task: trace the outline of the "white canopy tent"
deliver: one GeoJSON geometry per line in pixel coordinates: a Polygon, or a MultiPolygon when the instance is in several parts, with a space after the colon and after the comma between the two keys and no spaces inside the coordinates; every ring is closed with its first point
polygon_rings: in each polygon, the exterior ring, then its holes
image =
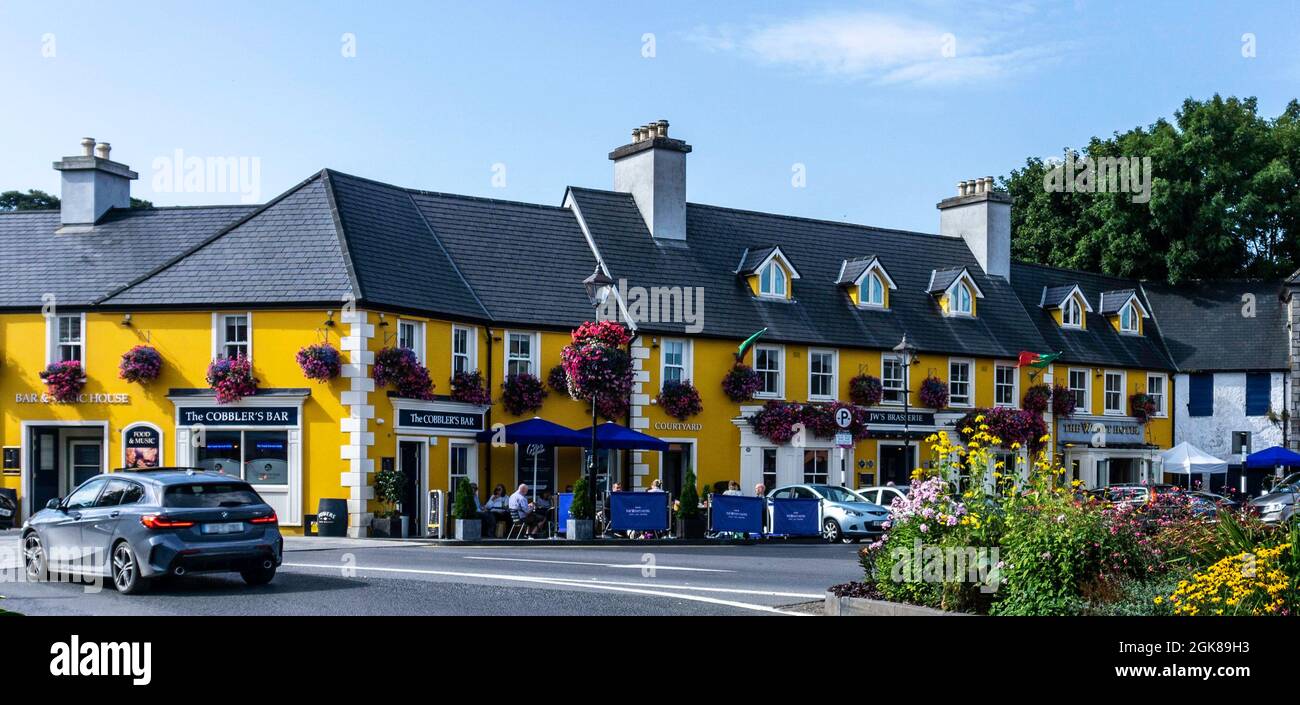
{"type": "Polygon", "coordinates": [[[1198,474],[1202,475],[1202,487],[1209,489],[1209,474],[1226,474],[1228,463],[1201,450],[1188,442],[1183,442],[1159,455],[1163,472],[1169,474],[1184,474],[1188,476],[1188,487],[1192,487],[1192,476],[1198,474]]]}

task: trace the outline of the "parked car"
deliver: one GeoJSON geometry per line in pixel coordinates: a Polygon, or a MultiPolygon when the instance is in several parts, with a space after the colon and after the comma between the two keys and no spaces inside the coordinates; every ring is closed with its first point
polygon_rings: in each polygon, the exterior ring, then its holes
{"type": "Polygon", "coordinates": [[[862,538],[875,537],[883,532],[883,524],[888,518],[888,510],[881,506],[867,501],[860,495],[847,488],[821,484],[802,484],[776,488],[769,493],[768,498],[804,498],[822,500],[822,536],[829,542],[856,542],[862,538]]]}
{"type": "Polygon", "coordinates": [[[1155,484],[1121,483],[1089,491],[1090,495],[1104,501],[1117,504],[1148,504],[1160,493],[1179,491],[1176,486],[1168,484],[1155,484]]]}
{"type": "Polygon", "coordinates": [[[8,492],[0,491],[0,528],[12,528],[16,525],[19,515],[17,504],[14,499],[8,492]]]}
{"type": "Polygon", "coordinates": [[[888,508],[896,498],[904,498],[910,490],[910,485],[897,486],[893,485],[886,485],[861,488],[855,491],[868,502],[888,508]]]}
{"type": "Polygon", "coordinates": [[[27,577],[35,581],[57,572],[108,577],[121,594],[144,592],[156,577],[194,572],[237,571],[250,586],[271,582],[282,559],[283,543],[276,514],[247,482],[227,475],[194,469],[169,468],[147,471],[115,472],[91,477],[64,499],[54,499],[23,523],[21,538],[27,577]]]}
{"type": "Polygon", "coordinates": [[[1295,520],[1300,517],[1297,513],[1297,503],[1300,499],[1300,473],[1295,473],[1286,477],[1275,483],[1267,493],[1248,502],[1247,506],[1249,510],[1257,514],[1265,523],[1283,523],[1295,520]]]}

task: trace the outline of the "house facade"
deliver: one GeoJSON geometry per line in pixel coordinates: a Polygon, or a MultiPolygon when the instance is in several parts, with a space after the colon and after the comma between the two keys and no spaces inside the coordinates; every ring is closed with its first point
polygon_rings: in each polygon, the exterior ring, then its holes
{"type": "Polygon", "coordinates": [[[637,334],[630,347],[636,378],[624,424],[669,442],[668,452],[601,452],[597,461],[606,480],[643,490],[656,478],[675,494],[691,469],[706,486],[735,479],[746,489],[812,481],[857,487],[908,481],[914,467],[933,461],[927,438],[980,408],[1019,408],[1030,387],[1055,384],[1072,391],[1075,409],[1065,417],[1043,413],[1054,453],[1088,486],[1155,479],[1154,455],[1172,445],[1185,395],[1161,318],[1163,304],[1141,282],[1012,262],[1010,255],[1010,199],[985,178],[962,182],[955,196],[940,200],[938,233],[917,233],[687,203],[685,189],[689,145],[668,135],[665,121],[636,129],[631,142],[612,151],[614,189],[568,188],[554,207],[425,192],[323,169],[263,206],[130,209],[130,168],[91,151],[56,163],[65,180],[62,210],[0,213],[0,391],[0,442],[5,448],[3,486],[17,491],[25,516],[95,473],[131,465],[199,466],[244,476],[275,506],[287,531],[297,531],[323,498],[348,499],[350,533],[363,536],[375,511],[373,473],[387,465],[405,471],[409,486],[402,512],[427,517],[429,492],[473,480],[484,495],[496,484],[531,483],[535,462],[543,488],[560,489],[577,482],[586,452],[569,448],[520,448],[476,442],[475,432],[535,415],[576,429],[590,424],[590,409],[549,384],[540,407],[513,414],[500,401],[504,379],[527,373],[546,383],[576,325],[599,316],[581,282],[598,268],[618,285],[608,301],[637,334]],[[757,432],[750,420],[765,404],[848,402],[852,380],[865,374],[881,382],[882,400],[864,409],[865,431],[849,443],[811,433],[778,443],[757,432]],[[432,399],[404,398],[373,380],[376,355],[389,348],[410,348],[436,384],[432,399]],[[212,361],[242,356],[250,360],[258,392],[221,404],[205,378],[212,361]],[[294,358],[301,348],[325,341],[343,353],[342,373],[326,383],[308,380],[294,358]],[[83,363],[85,388],[71,401],[53,402],[39,373],[64,359],[83,363]],[[733,402],[721,387],[741,344],[763,330],[742,356],[762,382],[752,401],[733,402]],[[145,384],[119,378],[119,358],[137,344],[155,348],[163,358],[161,375],[145,384]],[[698,390],[704,410],[685,419],[667,415],[656,399],[665,382],[690,380],[698,390]],[[449,393],[454,373],[479,371],[493,403],[456,402],[449,393]],[[920,403],[926,382],[946,390],[947,402],[934,409],[920,403]],[[1140,392],[1156,402],[1150,418],[1134,416],[1131,401],[1140,392]],[[1042,368],[1019,364],[1025,352],[1058,356],[1042,368]]]}

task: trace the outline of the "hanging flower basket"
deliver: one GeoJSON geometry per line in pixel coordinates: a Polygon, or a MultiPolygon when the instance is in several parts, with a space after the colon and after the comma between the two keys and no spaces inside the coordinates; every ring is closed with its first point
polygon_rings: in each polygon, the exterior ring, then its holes
{"type": "Polygon", "coordinates": [[[729,399],[734,402],[744,402],[752,400],[754,396],[762,387],[762,378],[753,368],[738,361],[722,379],[722,387],[729,399]]]}
{"type": "Polygon", "coordinates": [[[755,433],[777,444],[789,443],[798,431],[797,424],[801,424],[806,432],[818,438],[829,439],[841,430],[835,420],[838,410],[842,408],[849,409],[853,416],[850,426],[847,430],[856,441],[867,437],[867,415],[865,410],[842,402],[835,402],[827,404],[803,404],[791,402],[769,401],[756,413],[747,419],[755,433]]]}
{"type": "Polygon", "coordinates": [[[1052,390],[1050,386],[1044,383],[1031,385],[1026,391],[1022,399],[1021,405],[1024,410],[1040,414],[1044,413],[1048,408],[1051,403],[1052,395],[1052,390]]]}
{"type": "Polygon", "coordinates": [[[341,371],[341,356],[338,350],[326,342],[302,347],[296,354],[296,359],[305,377],[320,382],[325,382],[337,378],[341,371]]]}
{"type": "Polygon", "coordinates": [[[119,366],[119,377],[129,382],[144,384],[154,381],[160,376],[162,365],[162,358],[160,354],[155,348],[144,345],[138,345],[123,353],[119,366]]]}
{"type": "Polygon", "coordinates": [[[665,382],[656,399],[661,408],[670,416],[682,421],[703,411],[702,402],[699,392],[690,380],[665,382]]]}
{"type": "Polygon", "coordinates": [[[491,396],[486,387],[482,374],[477,370],[469,372],[456,372],[451,379],[451,397],[453,401],[485,406],[492,404],[491,396]]]}
{"type": "Polygon", "coordinates": [[[1052,387],[1052,394],[1051,398],[1052,412],[1054,416],[1062,418],[1069,418],[1073,416],[1076,408],[1076,402],[1073,391],[1062,385],[1057,384],[1052,387]]]}
{"type": "Polygon", "coordinates": [[[569,395],[567,376],[563,364],[558,364],[550,369],[548,376],[548,384],[552,390],[565,396],[569,395]]]}
{"type": "Polygon", "coordinates": [[[52,363],[38,374],[47,386],[47,392],[56,402],[65,403],[76,401],[84,387],[86,381],[84,371],[79,361],[64,361],[52,363]]]}
{"type": "Polygon", "coordinates": [[[1132,415],[1137,419],[1139,423],[1145,424],[1156,414],[1158,407],[1155,398],[1148,394],[1143,392],[1138,392],[1130,395],[1130,407],[1132,415]]]}
{"type": "Polygon", "coordinates": [[[502,383],[502,392],[500,400],[505,409],[513,415],[517,416],[540,409],[547,394],[542,382],[534,375],[526,373],[508,375],[502,383]]]}
{"type": "Polygon", "coordinates": [[[949,393],[948,386],[943,381],[931,375],[922,381],[919,391],[919,400],[923,406],[936,410],[947,408],[949,401],[949,393]]]}
{"type": "Polygon", "coordinates": [[[975,434],[983,430],[1000,441],[999,446],[1005,449],[1016,443],[1035,452],[1044,445],[1043,439],[1048,436],[1048,430],[1041,414],[1026,410],[1003,407],[996,407],[991,409],[977,409],[970,412],[957,421],[956,428],[964,443],[969,443],[975,434]]]}
{"type": "Polygon", "coordinates": [[[627,415],[634,373],[630,354],[624,347],[634,338],[625,325],[612,321],[601,321],[596,323],[586,322],[573,331],[571,344],[562,349],[561,357],[570,396],[575,399],[589,401],[595,396],[598,413],[608,419],[615,420],[627,415]]]}
{"type": "Polygon", "coordinates": [[[849,383],[850,400],[855,404],[863,406],[873,406],[879,403],[883,397],[883,386],[880,379],[871,375],[861,374],[852,378],[849,383]]]}
{"type": "Polygon", "coordinates": [[[372,377],[378,386],[392,386],[399,396],[409,398],[424,400],[432,400],[434,385],[429,376],[428,370],[419,362],[414,352],[408,348],[390,347],[379,351],[375,356],[375,362],[372,368],[372,377]]]}
{"type": "Polygon", "coordinates": [[[241,355],[235,358],[219,358],[211,362],[207,370],[206,381],[216,393],[217,402],[221,404],[236,403],[246,396],[254,395],[258,389],[257,382],[252,373],[250,360],[241,355]]]}

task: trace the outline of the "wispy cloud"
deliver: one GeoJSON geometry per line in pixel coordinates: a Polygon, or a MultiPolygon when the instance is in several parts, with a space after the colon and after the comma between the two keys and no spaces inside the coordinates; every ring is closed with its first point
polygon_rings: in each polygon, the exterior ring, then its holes
{"type": "MultiPolygon", "coordinates": [[[[1059,56],[1061,45],[1036,45],[1013,40],[1014,27],[978,30],[968,16],[958,30],[900,15],[871,12],[842,12],[817,14],[744,27],[727,26],[699,27],[688,35],[692,41],[712,51],[740,54],[762,64],[789,67],[812,73],[852,80],[864,79],[883,84],[905,84],[926,85],[993,80],[1036,67],[1059,56]]],[[[1025,14],[1021,10],[1003,15],[1004,25],[1025,14]]]]}

